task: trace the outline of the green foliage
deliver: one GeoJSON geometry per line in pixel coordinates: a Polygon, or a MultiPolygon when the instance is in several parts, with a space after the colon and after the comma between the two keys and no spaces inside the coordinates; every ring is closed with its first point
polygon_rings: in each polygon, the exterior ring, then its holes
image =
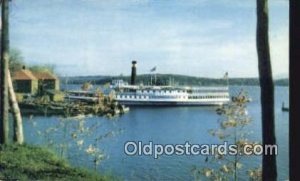
{"type": "Polygon", "coordinates": [[[83,83],[83,85],[81,87],[81,88],[83,91],[87,91],[91,89],[93,86],[91,83],[92,82],[87,82],[83,83]]]}
{"type": "Polygon", "coordinates": [[[23,67],[25,63],[24,62],[24,57],[22,55],[20,50],[16,49],[11,49],[9,54],[10,54],[9,66],[10,70],[12,73],[18,70],[22,69],[22,67],[23,67]]]}
{"type": "Polygon", "coordinates": [[[69,165],[66,161],[58,157],[53,153],[44,148],[27,145],[19,146],[15,145],[3,146],[3,144],[0,148],[0,166],[1,170],[0,174],[0,178],[10,179],[29,180],[88,180],[100,180],[98,181],[114,180],[114,178],[107,176],[102,176],[94,172],[89,171],[79,168],[74,168],[69,165]]]}
{"type": "MultiPolygon", "coordinates": [[[[25,66],[24,57],[23,58],[22,53],[19,49],[11,48],[9,54],[10,54],[9,65],[10,70],[12,73],[16,71],[20,70],[25,66]]],[[[47,64],[43,65],[35,65],[27,67],[30,68],[28,69],[34,72],[43,72],[47,71],[54,74],[55,70],[55,65],[51,64],[47,64]]]]}
{"type": "Polygon", "coordinates": [[[55,65],[51,64],[46,64],[44,65],[34,65],[29,67],[29,69],[33,72],[47,72],[47,71],[53,74],[55,73],[55,65]]]}

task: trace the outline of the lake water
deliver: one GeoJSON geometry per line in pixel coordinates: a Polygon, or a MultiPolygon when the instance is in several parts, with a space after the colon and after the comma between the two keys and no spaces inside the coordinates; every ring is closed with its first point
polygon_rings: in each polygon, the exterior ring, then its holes
{"type": "MultiPolygon", "coordinates": [[[[116,134],[103,139],[97,146],[103,150],[107,158],[103,160],[97,170],[102,173],[107,173],[118,176],[126,180],[194,180],[191,170],[194,166],[201,168],[211,165],[205,163],[205,156],[162,156],[158,159],[146,156],[127,156],[124,152],[124,144],[128,141],[141,141],[144,143],[151,141],[158,144],[183,144],[187,141],[196,144],[213,144],[220,143],[219,140],[207,133],[209,129],[215,129],[219,127],[218,119],[221,118],[215,113],[215,108],[207,107],[137,107],[131,108],[128,113],[113,120],[101,117],[92,117],[84,118],[86,126],[90,126],[100,122],[100,126],[88,136],[84,139],[84,145],[87,146],[94,143],[94,138],[113,130],[116,134]]],[[[69,144],[69,148],[67,152],[67,156],[72,164],[76,166],[81,166],[93,169],[92,157],[77,149],[72,142],[72,139],[68,138],[72,129],[53,132],[52,136],[38,136],[37,129],[44,133],[47,128],[53,127],[59,124],[60,118],[54,116],[50,117],[36,116],[24,116],[24,126],[26,142],[32,144],[45,145],[49,140],[53,140],[56,146],[62,143],[69,144]],[[68,133],[67,136],[63,133],[68,133]]],[[[278,150],[277,164],[278,168],[279,180],[284,180],[288,179],[289,165],[288,149],[289,135],[289,113],[280,111],[282,102],[289,104],[289,87],[276,87],[275,92],[275,103],[276,131],[278,150]]],[[[250,139],[257,141],[261,141],[261,119],[259,87],[251,86],[243,87],[235,86],[230,89],[232,94],[236,94],[242,88],[248,92],[253,101],[248,104],[248,112],[253,120],[245,129],[245,131],[251,133],[250,139]]],[[[261,157],[257,156],[243,158],[241,162],[245,165],[238,173],[240,180],[247,180],[246,173],[247,169],[251,167],[258,167],[261,162],[261,157]]],[[[79,122],[74,120],[72,124],[76,125],[79,122]]]]}

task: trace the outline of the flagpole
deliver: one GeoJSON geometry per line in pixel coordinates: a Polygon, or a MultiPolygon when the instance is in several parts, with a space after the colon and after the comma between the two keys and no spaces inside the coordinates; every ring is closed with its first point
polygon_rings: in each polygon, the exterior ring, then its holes
{"type": "Polygon", "coordinates": [[[224,78],[226,81],[227,87],[229,87],[229,79],[228,72],[226,72],[224,76],[224,78]]]}
{"type": "Polygon", "coordinates": [[[229,81],[228,76],[226,80],[227,82],[227,89],[229,89],[229,81]]]}
{"type": "Polygon", "coordinates": [[[227,86],[229,89],[229,79],[228,72],[226,72],[226,78],[227,86]]]}
{"type": "MultiPolygon", "coordinates": [[[[156,66],[151,69],[150,70],[151,81],[151,85],[153,85],[152,82],[152,77],[153,73],[151,73],[156,71],[156,66]]],[[[155,80],[155,86],[156,84],[156,74],[154,74],[154,80],[155,78],[154,82],[155,80]]]]}
{"type": "Polygon", "coordinates": [[[229,78],[227,76],[227,87],[229,87],[229,78]]]}

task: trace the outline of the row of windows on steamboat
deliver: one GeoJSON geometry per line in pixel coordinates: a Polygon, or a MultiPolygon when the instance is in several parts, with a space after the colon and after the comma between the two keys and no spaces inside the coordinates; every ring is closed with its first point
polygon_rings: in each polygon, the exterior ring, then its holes
{"type": "Polygon", "coordinates": [[[214,99],[229,98],[229,96],[227,95],[210,96],[151,96],[135,95],[117,95],[117,98],[134,99],[140,99],[157,98],[155,99],[170,98],[185,99],[189,98],[187,99],[214,99]]]}

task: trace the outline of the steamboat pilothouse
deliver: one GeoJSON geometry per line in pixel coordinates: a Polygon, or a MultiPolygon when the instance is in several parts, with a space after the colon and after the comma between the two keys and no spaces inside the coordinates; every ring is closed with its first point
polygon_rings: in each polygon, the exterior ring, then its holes
{"type": "Polygon", "coordinates": [[[220,105],[227,104],[230,100],[228,85],[227,86],[203,87],[205,86],[197,87],[171,86],[141,85],[136,85],[136,61],[132,61],[131,84],[126,83],[122,80],[113,80],[111,87],[115,92],[115,98],[120,104],[127,105],[135,105],[139,106],[143,105],[156,106],[207,106],[220,105]]]}

